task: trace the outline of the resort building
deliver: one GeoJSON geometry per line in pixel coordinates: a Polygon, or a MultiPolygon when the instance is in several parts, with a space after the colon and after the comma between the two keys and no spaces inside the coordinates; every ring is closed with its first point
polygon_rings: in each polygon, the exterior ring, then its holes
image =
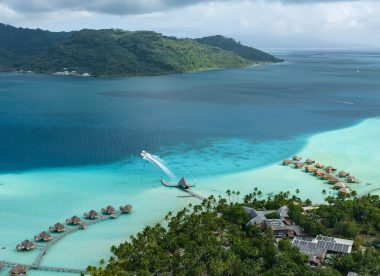
{"type": "Polygon", "coordinates": [[[86,219],[90,219],[93,220],[99,218],[99,216],[98,212],[94,211],[96,210],[92,210],[90,211],[88,212],[90,213],[85,213],[84,216],[86,219]]]}
{"type": "Polygon", "coordinates": [[[27,268],[24,266],[17,264],[17,265],[13,267],[9,273],[10,276],[23,276],[27,275],[27,268]]]}
{"type": "Polygon", "coordinates": [[[182,177],[178,183],[177,185],[179,185],[177,186],[183,189],[189,189],[190,187],[190,185],[186,178],[187,177],[182,177]]]}
{"type": "Polygon", "coordinates": [[[16,248],[19,251],[27,251],[35,249],[35,244],[32,242],[28,240],[24,240],[24,241],[17,245],[16,248]]]}
{"type": "Polygon", "coordinates": [[[77,216],[73,216],[72,218],[66,220],[66,223],[70,225],[79,225],[81,223],[81,219],[77,216]]]}
{"type": "Polygon", "coordinates": [[[336,253],[344,253],[348,254],[352,251],[353,241],[351,240],[342,239],[336,238],[319,235],[315,238],[297,237],[292,240],[292,245],[298,247],[300,251],[307,255],[309,258],[310,263],[317,265],[321,264],[324,260],[327,252],[336,253]]]}
{"type": "Polygon", "coordinates": [[[37,234],[34,238],[35,241],[42,241],[46,242],[52,240],[53,238],[50,234],[45,231],[41,232],[38,236],[37,234]]]}
{"type": "Polygon", "coordinates": [[[124,206],[120,206],[120,211],[124,214],[129,213],[131,212],[133,207],[131,206],[133,205],[128,204],[124,206]]]}
{"type": "Polygon", "coordinates": [[[50,227],[49,226],[49,231],[52,232],[61,233],[65,231],[65,227],[64,225],[60,223],[56,223],[56,224],[50,227]]]}
{"type": "Polygon", "coordinates": [[[114,207],[110,205],[106,207],[101,209],[102,213],[106,215],[113,215],[111,214],[115,215],[116,213],[116,211],[114,207]]]}

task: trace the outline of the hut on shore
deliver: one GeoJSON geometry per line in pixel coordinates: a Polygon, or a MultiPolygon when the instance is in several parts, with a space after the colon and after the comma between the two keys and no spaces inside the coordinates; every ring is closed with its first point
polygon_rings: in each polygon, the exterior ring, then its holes
{"type": "Polygon", "coordinates": [[[88,213],[84,213],[84,217],[87,219],[89,219],[93,220],[99,218],[99,215],[97,211],[93,210],[89,211],[88,213]]]}
{"type": "Polygon", "coordinates": [[[129,213],[131,212],[133,207],[131,206],[133,205],[128,204],[124,206],[120,206],[120,211],[124,214],[129,213]]]}
{"type": "Polygon", "coordinates": [[[320,162],[317,162],[315,166],[316,168],[320,169],[324,168],[324,164],[320,162]]]}
{"type": "Polygon", "coordinates": [[[339,180],[341,179],[334,177],[333,177],[329,179],[329,184],[335,184],[341,181],[339,180]]]}
{"type": "Polygon", "coordinates": [[[350,194],[350,190],[347,188],[340,188],[339,191],[340,194],[346,195],[350,194]]]}
{"type": "Polygon", "coordinates": [[[342,178],[347,177],[350,175],[349,173],[344,171],[340,171],[338,174],[338,176],[342,178]]]}
{"type": "Polygon", "coordinates": [[[32,242],[28,240],[24,240],[24,241],[17,245],[16,248],[19,251],[29,251],[35,249],[35,244],[32,242]]]}
{"type": "Polygon", "coordinates": [[[64,225],[60,223],[56,223],[56,224],[50,227],[49,226],[49,231],[52,232],[61,233],[65,231],[65,227],[64,225]]]}
{"type": "Polygon", "coordinates": [[[352,175],[349,176],[346,178],[347,182],[352,183],[358,183],[359,182],[357,178],[354,176],[350,176],[352,175]]]}
{"type": "Polygon", "coordinates": [[[88,226],[87,223],[83,222],[81,224],[80,222],[79,229],[83,230],[87,229],[88,226]]]}
{"type": "Polygon", "coordinates": [[[37,241],[41,241],[46,242],[52,240],[53,238],[50,234],[45,231],[42,232],[34,237],[34,240],[37,241]]]}
{"type": "Polygon", "coordinates": [[[77,216],[74,216],[69,219],[66,219],[66,223],[70,225],[79,225],[81,223],[81,219],[77,216]]]}
{"type": "Polygon", "coordinates": [[[294,156],[291,158],[295,161],[299,162],[302,158],[298,156],[294,156]]]}
{"type": "Polygon", "coordinates": [[[291,160],[283,160],[282,165],[287,166],[293,163],[293,161],[291,160]]]}
{"type": "Polygon", "coordinates": [[[309,165],[305,167],[305,171],[308,172],[315,172],[317,169],[313,166],[309,165]]]}
{"type": "Polygon", "coordinates": [[[303,163],[302,163],[298,162],[300,163],[295,163],[294,168],[299,169],[303,168],[304,166],[305,168],[305,164],[303,163]]]}
{"type": "Polygon", "coordinates": [[[340,181],[341,182],[338,182],[334,184],[334,188],[337,189],[346,188],[347,187],[345,183],[340,181]]]}
{"type": "Polygon", "coordinates": [[[9,273],[10,276],[23,276],[27,275],[27,268],[25,266],[18,264],[14,266],[9,273]]]}
{"type": "Polygon", "coordinates": [[[116,211],[114,207],[110,205],[106,207],[101,209],[102,213],[106,215],[109,215],[116,214],[116,211]]]}
{"type": "Polygon", "coordinates": [[[326,173],[321,169],[316,169],[314,173],[315,176],[320,177],[326,173]]]}
{"type": "Polygon", "coordinates": [[[316,163],[315,162],[315,160],[309,159],[308,159],[304,162],[309,165],[316,163]]]}
{"type": "Polygon", "coordinates": [[[334,177],[334,176],[329,173],[325,173],[320,177],[324,180],[328,180],[334,177]]]}

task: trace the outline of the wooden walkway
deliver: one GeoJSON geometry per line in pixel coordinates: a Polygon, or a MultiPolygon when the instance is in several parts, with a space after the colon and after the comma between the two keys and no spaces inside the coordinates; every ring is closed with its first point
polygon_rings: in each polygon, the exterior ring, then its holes
{"type": "Polygon", "coordinates": [[[380,191],[380,187],[375,187],[377,188],[373,188],[369,190],[368,190],[365,192],[360,193],[359,196],[360,197],[364,196],[368,194],[370,194],[374,192],[380,191]]]}
{"type": "MultiPolygon", "coordinates": [[[[27,265],[21,264],[29,269],[49,271],[62,272],[81,274],[85,274],[87,270],[83,269],[67,268],[62,267],[42,266],[41,262],[43,258],[46,254],[49,249],[59,241],[66,236],[80,230],[84,231],[79,224],[76,226],[66,227],[66,230],[53,238],[53,239],[45,244],[36,244],[36,248],[40,249],[39,253],[32,265],[27,265]]],[[[92,225],[108,220],[112,220],[111,216],[105,215],[100,215],[99,218],[91,220],[83,220],[88,226],[92,225]]],[[[4,261],[0,261],[1,264],[2,262],[5,266],[12,267],[19,263],[4,261]]],[[[123,214],[121,211],[117,211],[116,214],[117,217],[123,214]]]]}
{"type": "Polygon", "coordinates": [[[202,200],[207,200],[207,198],[194,192],[189,189],[181,189],[184,191],[188,193],[193,197],[198,198],[198,199],[204,201],[202,200]]]}

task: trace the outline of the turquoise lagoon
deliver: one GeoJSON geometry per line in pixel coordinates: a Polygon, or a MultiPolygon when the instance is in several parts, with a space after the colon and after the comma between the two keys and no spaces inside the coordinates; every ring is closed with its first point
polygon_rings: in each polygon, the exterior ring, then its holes
{"type": "MultiPolygon", "coordinates": [[[[335,193],[329,185],[301,171],[279,165],[281,160],[297,154],[319,160],[350,172],[361,180],[361,184],[352,184],[351,188],[361,193],[379,187],[380,141],[380,109],[379,82],[376,76],[380,70],[380,59],[376,53],[351,53],[331,52],[328,59],[324,52],[284,53],[285,63],[232,70],[222,70],[191,74],[146,78],[112,79],[81,79],[34,75],[0,74],[0,171],[0,259],[30,264],[39,252],[18,253],[15,249],[16,244],[73,215],[81,215],[92,208],[98,210],[109,204],[116,206],[131,203],[134,207],[134,213],[95,225],[64,238],[51,248],[43,259],[42,265],[84,268],[110,256],[110,247],[126,240],[145,226],[162,221],[167,211],[176,211],[197,200],[185,196],[180,190],[162,187],[160,178],[167,178],[159,169],[139,157],[139,151],[145,150],[161,156],[178,178],[184,175],[195,185],[194,191],[204,195],[224,194],[227,189],[238,190],[243,194],[257,187],[266,194],[299,189],[301,197],[321,202],[325,196],[322,192],[335,193]]],[[[55,275],[34,271],[31,275],[55,275]]],[[[7,271],[3,270],[0,275],[6,275],[7,271]]]]}

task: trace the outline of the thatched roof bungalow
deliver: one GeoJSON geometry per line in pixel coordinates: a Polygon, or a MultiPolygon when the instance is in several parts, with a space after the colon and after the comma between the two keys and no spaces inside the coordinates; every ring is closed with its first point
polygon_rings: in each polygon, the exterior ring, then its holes
{"type": "Polygon", "coordinates": [[[293,156],[292,158],[293,160],[298,162],[298,160],[299,162],[302,158],[298,156],[293,156]]]}
{"type": "Polygon", "coordinates": [[[317,169],[313,166],[309,165],[305,167],[305,171],[308,172],[315,172],[317,169]]]}
{"type": "Polygon", "coordinates": [[[29,251],[35,249],[35,244],[32,242],[28,240],[24,240],[24,241],[17,245],[16,248],[19,251],[29,251]]]}
{"type": "Polygon", "coordinates": [[[326,173],[322,170],[320,169],[316,169],[318,170],[315,170],[314,175],[318,177],[323,175],[326,173]]]}
{"type": "Polygon", "coordinates": [[[293,161],[291,160],[283,160],[282,165],[287,166],[293,163],[293,161]]]}
{"type": "Polygon", "coordinates": [[[52,232],[61,233],[65,231],[65,227],[64,225],[60,223],[56,223],[56,224],[50,227],[49,226],[49,231],[52,232]]]}
{"type": "Polygon", "coordinates": [[[346,178],[347,182],[352,183],[357,183],[360,181],[354,176],[350,176],[352,175],[349,176],[346,178]]]}
{"type": "Polygon", "coordinates": [[[50,234],[45,231],[42,232],[34,237],[34,240],[37,241],[42,241],[46,242],[52,240],[53,238],[50,234]]]}
{"type": "Polygon", "coordinates": [[[128,204],[124,206],[120,206],[120,210],[123,214],[130,213],[132,210],[133,206],[129,204],[128,204]]]}
{"type": "Polygon", "coordinates": [[[316,168],[320,169],[324,168],[324,164],[320,162],[317,162],[315,166],[316,168]]]}
{"type": "Polygon", "coordinates": [[[341,181],[339,180],[341,179],[334,177],[333,177],[329,179],[329,183],[331,184],[335,184],[341,181]]]}
{"type": "Polygon", "coordinates": [[[79,229],[83,230],[87,229],[88,226],[87,223],[83,222],[79,225],[79,229]]]}
{"type": "Polygon", "coordinates": [[[345,183],[340,181],[341,182],[336,182],[338,183],[334,184],[334,188],[337,189],[346,188],[347,187],[345,183]]]}
{"type": "Polygon", "coordinates": [[[17,265],[13,267],[9,273],[10,276],[23,276],[27,275],[27,268],[25,266],[18,264],[17,265]]]}
{"type": "Polygon", "coordinates": [[[71,217],[72,218],[66,220],[66,223],[70,225],[79,225],[81,223],[81,219],[77,216],[75,216],[71,217]]]}
{"type": "Polygon", "coordinates": [[[305,162],[305,163],[310,165],[315,163],[315,160],[309,159],[308,158],[305,162]]]}
{"type": "Polygon", "coordinates": [[[87,219],[93,219],[91,220],[99,218],[99,215],[97,211],[93,210],[89,211],[88,213],[84,213],[84,217],[87,219]]]}
{"type": "Polygon", "coordinates": [[[343,178],[344,177],[348,177],[350,174],[349,173],[344,171],[340,171],[338,174],[339,177],[343,178]]]}
{"type": "Polygon", "coordinates": [[[328,180],[334,177],[334,176],[329,173],[324,173],[321,177],[322,179],[327,180],[328,180]]]}
{"type": "Polygon", "coordinates": [[[350,190],[347,188],[340,188],[339,191],[340,194],[346,195],[350,194],[350,190]]]}
{"type": "Polygon", "coordinates": [[[294,168],[299,169],[303,168],[304,166],[305,168],[305,164],[303,163],[295,163],[294,168]]]}
{"type": "Polygon", "coordinates": [[[327,166],[325,169],[326,172],[330,173],[336,171],[337,169],[331,166],[327,166]]]}
{"type": "Polygon", "coordinates": [[[116,211],[114,207],[110,205],[106,207],[101,209],[102,213],[107,215],[116,214],[116,211]]]}

